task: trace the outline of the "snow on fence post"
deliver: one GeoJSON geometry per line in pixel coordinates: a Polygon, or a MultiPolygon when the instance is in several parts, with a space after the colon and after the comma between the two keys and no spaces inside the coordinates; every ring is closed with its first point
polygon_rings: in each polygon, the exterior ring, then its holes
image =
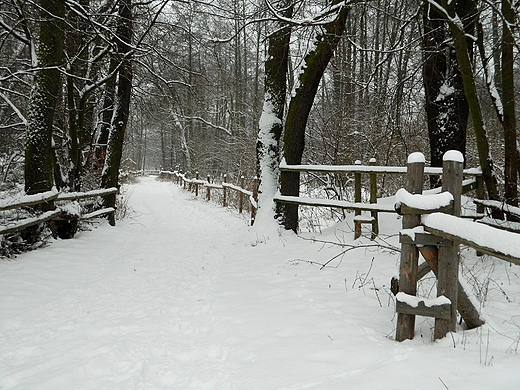
{"type": "MultiPolygon", "coordinates": [[[[223,207],[227,207],[227,189],[225,185],[223,185],[223,207]]],[[[227,183],[227,174],[224,174],[223,179],[223,183],[227,183]]]]}
{"type": "Polygon", "coordinates": [[[258,205],[258,198],[259,184],[258,177],[255,176],[253,180],[253,193],[252,197],[254,202],[255,203],[251,205],[251,226],[254,224],[256,217],[258,205]]]}
{"type": "MultiPolygon", "coordinates": [[[[377,174],[374,172],[370,174],[369,178],[370,182],[370,203],[373,204],[377,203],[377,174]]],[[[371,239],[374,240],[377,236],[379,234],[378,215],[377,211],[373,210],[371,211],[372,223],[372,232],[371,239]]],[[[372,157],[369,161],[369,166],[376,166],[376,159],[372,157]]]]}
{"type": "MultiPolygon", "coordinates": [[[[403,243],[401,247],[401,251],[399,275],[399,292],[403,292],[409,295],[415,296],[417,291],[417,282],[418,260],[419,254],[416,245],[403,243]]],[[[423,153],[411,153],[408,158],[407,165],[406,190],[412,194],[422,194],[424,175],[424,171],[425,159],[423,153]]],[[[396,341],[402,341],[406,339],[413,339],[414,335],[415,319],[415,315],[412,314],[398,313],[397,321],[396,336],[396,341]]],[[[411,229],[420,225],[420,215],[412,214],[405,214],[402,219],[402,229],[411,229]]]]}
{"type": "MultiPolygon", "coordinates": [[[[361,172],[354,172],[354,203],[361,203],[361,172]]],[[[356,218],[354,218],[354,239],[358,239],[361,235],[361,227],[362,225],[360,221],[356,221],[356,218]]],[[[355,217],[360,216],[361,214],[361,210],[355,210],[355,217]]],[[[360,160],[356,160],[354,164],[359,166],[362,164],[360,160]]]]}
{"type": "MultiPolygon", "coordinates": [[[[206,195],[207,201],[210,201],[211,197],[210,192],[210,188],[211,187],[207,186],[206,191],[206,195]]],[[[210,176],[208,173],[207,178],[207,183],[210,184],[210,176]]]]}
{"type": "MultiPolygon", "coordinates": [[[[443,295],[451,301],[451,320],[437,318],[435,320],[434,339],[439,339],[445,337],[448,332],[456,330],[457,314],[458,286],[459,250],[460,245],[452,240],[451,245],[439,246],[438,261],[438,271],[437,294],[438,297],[443,295]]],[[[451,150],[445,153],[443,157],[443,169],[442,192],[450,192],[453,196],[453,215],[459,217],[461,213],[461,200],[463,173],[463,164],[464,160],[463,156],[460,152],[451,150]]]]}
{"type": "MultiPolygon", "coordinates": [[[[239,213],[241,214],[243,210],[243,200],[244,196],[243,192],[240,191],[239,194],[239,213]]],[[[243,175],[242,175],[240,179],[240,186],[243,190],[244,189],[245,183],[245,179],[243,175]]]]}

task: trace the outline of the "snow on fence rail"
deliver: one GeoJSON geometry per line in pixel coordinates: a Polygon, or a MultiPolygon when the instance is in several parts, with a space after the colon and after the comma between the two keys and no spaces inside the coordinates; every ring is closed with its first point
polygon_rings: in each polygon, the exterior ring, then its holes
{"type": "Polygon", "coordinates": [[[175,171],[161,171],[159,174],[159,178],[163,179],[174,180],[177,184],[181,185],[186,189],[195,193],[195,197],[199,195],[199,186],[206,187],[206,199],[211,201],[211,190],[222,190],[222,205],[227,208],[229,201],[228,191],[230,190],[238,193],[238,202],[237,206],[239,213],[242,213],[245,205],[245,196],[249,200],[251,217],[251,225],[253,224],[256,217],[258,197],[258,179],[255,177],[252,184],[252,190],[245,189],[245,180],[244,176],[241,176],[240,181],[240,185],[237,185],[227,182],[227,175],[223,175],[223,180],[220,184],[212,183],[209,174],[206,180],[199,179],[199,173],[196,172],[195,177],[190,179],[184,174],[177,170],[175,171]]]}
{"type": "MultiPolygon", "coordinates": [[[[377,192],[377,175],[385,174],[406,175],[408,167],[386,166],[376,166],[376,159],[370,159],[370,165],[361,165],[361,161],[356,161],[355,165],[289,165],[283,160],[280,165],[280,171],[299,172],[354,174],[354,203],[348,201],[291,196],[278,192],[273,199],[277,202],[316,207],[330,207],[351,210],[355,210],[354,223],[354,239],[360,238],[362,224],[370,224],[372,240],[379,234],[378,213],[383,212],[397,212],[392,205],[384,204],[378,204],[377,192]],[[369,203],[362,203],[362,174],[369,175],[369,203]],[[371,216],[363,216],[361,212],[369,212],[371,216]]],[[[463,174],[470,177],[462,182],[463,194],[475,189],[478,196],[483,197],[483,187],[482,172],[480,168],[463,169],[463,174]]],[[[442,175],[442,168],[432,167],[425,167],[422,175],[442,175]]],[[[479,207],[477,211],[483,214],[483,208],[479,207]]],[[[439,192],[439,189],[431,192],[439,192]]]]}
{"type": "MultiPolygon", "coordinates": [[[[110,188],[106,189],[101,189],[85,192],[60,193],[54,190],[32,195],[25,195],[18,199],[0,200],[0,212],[5,211],[19,209],[44,203],[56,201],[69,201],[97,197],[117,193],[117,188],[110,188]]],[[[35,225],[52,220],[71,218],[66,216],[67,212],[59,208],[45,212],[35,217],[25,218],[20,220],[12,221],[6,224],[0,225],[0,234],[9,234],[26,228],[35,225]]],[[[82,220],[86,220],[115,212],[115,208],[109,207],[85,214],[79,216],[78,219],[82,220]]]]}

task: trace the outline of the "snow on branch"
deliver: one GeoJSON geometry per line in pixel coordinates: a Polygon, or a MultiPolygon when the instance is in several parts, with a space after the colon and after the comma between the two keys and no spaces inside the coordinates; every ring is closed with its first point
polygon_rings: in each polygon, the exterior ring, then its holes
{"type": "Polygon", "coordinates": [[[268,0],[266,0],[266,4],[268,8],[271,12],[277,19],[290,25],[301,26],[312,26],[325,25],[334,22],[337,18],[341,9],[346,6],[350,5],[356,2],[355,0],[347,3],[346,0],[333,3],[328,6],[321,12],[311,17],[302,19],[298,19],[288,18],[284,16],[282,11],[274,7],[272,3],[268,0]]]}

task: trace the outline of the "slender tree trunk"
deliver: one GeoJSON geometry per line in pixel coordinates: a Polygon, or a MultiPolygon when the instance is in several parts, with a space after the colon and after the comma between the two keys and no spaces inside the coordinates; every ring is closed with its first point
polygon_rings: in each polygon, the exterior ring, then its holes
{"type": "MultiPolygon", "coordinates": [[[[131,96],[132,82],[131,45],[133,29],[132,0],[121,0],[118,11],[119,17],[117,31],[117,39],[118,53],[122,62],[118,74],[117,92],[113,112],[108,140],[106,157],[102,175],[102,188],[118,187],[119,170],[122,156],[124,136],[128,121],[131,96]]],[[[105,197],[104,204],[107,207],[115,207],[116,194],[105,197]]],[[[113,213],[110,216],[110,224],[115,225],[115,219],[113,213]]]]}
{"type": "Polygon", "coordinates": [[[503,108],[503,123],[505,150],[505,199],[507,203],[518,207],[517,172],[516,160],[517,158],[516,151],[517,145],[516,132],[515,94],[514,71],[514,46],[515,44],[512,29],[516,20],[515,12],[510,0],[502,0],[502,12],[504,19],[503,23],[502,46],[502,56],[501,63],[502,69],[501,76],[501,80],[503,108]]]}
{"type": "MultiPolygon", "coordinates": [[[[345,6],[340,9],[337,19],[323,26],[322,31],[316,38],[316,46],[305,58],[304,69],[299,77],[299,84],[290,102],[285,125],[284,138],[284,158],[288,164],[300,164],[304,149],[306,124],[320,81],[344,31],[349,8],[345,6]]],[[[281,193],[284,195],[299,196],[300,179],[299,172],[282,172],[280,176],[281,193]]],[[[284,204],[281,208],[281,215],[283,224],[286,229],[296,231],[298,227],[298,205],[284,204]]],[[[332,4],[338,4],[339,0],[335,0],[332,4]]]]}
{"type": "Polygon", "coordinates": [[[442,0],[442,7],[447,11],[448,17],[448,22],[452,36],[458,64],[462,77],[465,95],[468,102],[469,108],[474,130],[480,164],[483,172],[483,176],[486,186],[489,198],[495,200],[499,200],[499,195],[496,177],[494,173],[493,161],[490,155],[489,142],[487,135],[477,91],[475,78],[469,54],[465,31],[460,27],[462,23],[455,10],[455,3],[448,4],[446,0],[442,0]]]}

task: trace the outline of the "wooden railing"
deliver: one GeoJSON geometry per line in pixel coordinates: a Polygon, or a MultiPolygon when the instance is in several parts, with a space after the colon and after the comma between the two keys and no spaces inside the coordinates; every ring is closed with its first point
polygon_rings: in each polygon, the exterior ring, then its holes
{"type": "MultiPolygon", "coordinates": [[[[520,249],[517,245],[520,235],[461,218],[462,170],[463,160],[460,152],[450,152],[444,158],[443,193],[435,195],[422,195],[422,186],[424,174],[424,157],[409,159],[408,168],[407,187],[398,191],[396,198],[396,207],[403,216],[400,235],[401,249],[400,269],[398,282],[392,281],[393,290],[397,299],[396,310],[398,314],[396,332],[396,341],[414,338],[415,315],[435,317],[434,339],[443,338],[449,331],[456,331],[457,310],[469,328],[478,327],[484,323],[459,281],[458,276],[460,253],[459,247],[461,243],[482,252],[520,266],[520,249]],[[418,280],[432,270],[437,277],[437,299],[424,299],[416,297],[418,280]],[[422,266],[418,266],[419,252],[426,261],[422,266]]],[[[520,210],[508,210],[514,212],[520,210]]]]}
{"type": "MultiPolygon", "coordinates": [[[[277,202],[318,207],[330,207],[351,210],[355,211],[354,222],[354,235],[357,240],[361,235],[361,224],[371,224],[371,235],[373,240],[379,233],[378,213],[382,212],[395,213],[394,205],[388,204],[378,204],[378,175],[406,175],[407,167],[376,166],[376,159],[370,159],[370,165],[361,165],[360,160],[354,165],[287,165],[284,161],[280,165],[280,171],[331,174],[352,174],[354,178],[354,202],[334,199],[320,199],[305,197],[293,196],[277,193],[274,199],[277,202]],[[368,175],[369,187],[364,189],[369,195],[369,203],[362,202],[363,184],[362,175],[368,175]],[[361,212],[369,212],[370,216],[363,216],[361,212]]],[[[478,197],[483,198],[484,191],[481,168],[473,168],[463,170],[464,175],[468,177],[463,183],[463,194],[475,189],[478,197]]],[[[442,175],[442,168],[430,167],[424,167],[424,175],[442,175]]],[[[483,208],[479,206],[477,212],[483,213],[483,208]]],[[[440,188],[431,192],[440,192],[440,188]]]]}
{"type": "MultiPolygon", "coordinates": [[[[52,191],[31,195],[27,195],[17,199],[7,200],[0,200],[0,212],[24,208],[50,202],[58,202],[58,207],[54,210],[44,212],[37,216],[25,218],[18,220],[10,220],[0,224],[0,234],[9,234],[50,220],[69,219],[72,217],[59,206],[60,202],[64,202],[98,197],[117,193],[117,188],[110,188],[108,189],[102,189],[85,192],[60,193],[56,191],[52,191]]],[[[101,216],[115,212],[115,209],[110,207],[94,211],[89,213],[76,216],[79,220],[86,220],[101,216]]]]}
{"type": "Polygon", "coordinates": [[[190,178],[185,174],[178,171],[160,171],[159,178],[165,180],[171,180],[182,186],[189,191],[194,192],[195,196],[199,196],[199,187],[204,187],[206,190],[206,200],[210,201],[212,198],[211,190],[219,190],[222,194],[221,199],[223,208],[230,206],[230,191],[235,192],[238,196],[236,207],[241,215],[248,203],[251,218],[250,221],[252,226],[255,219],[258,206],[258,180],[255,176],[252,181],[251,190],[246,189],[245,177],[241,175],[239,185],[228,183],[227,175],[224,175],[221,183],[219,184],[212,182],[211,178],[208,174],[205,180],[200,179],[198,171],[194,177],[190,178]]]}

